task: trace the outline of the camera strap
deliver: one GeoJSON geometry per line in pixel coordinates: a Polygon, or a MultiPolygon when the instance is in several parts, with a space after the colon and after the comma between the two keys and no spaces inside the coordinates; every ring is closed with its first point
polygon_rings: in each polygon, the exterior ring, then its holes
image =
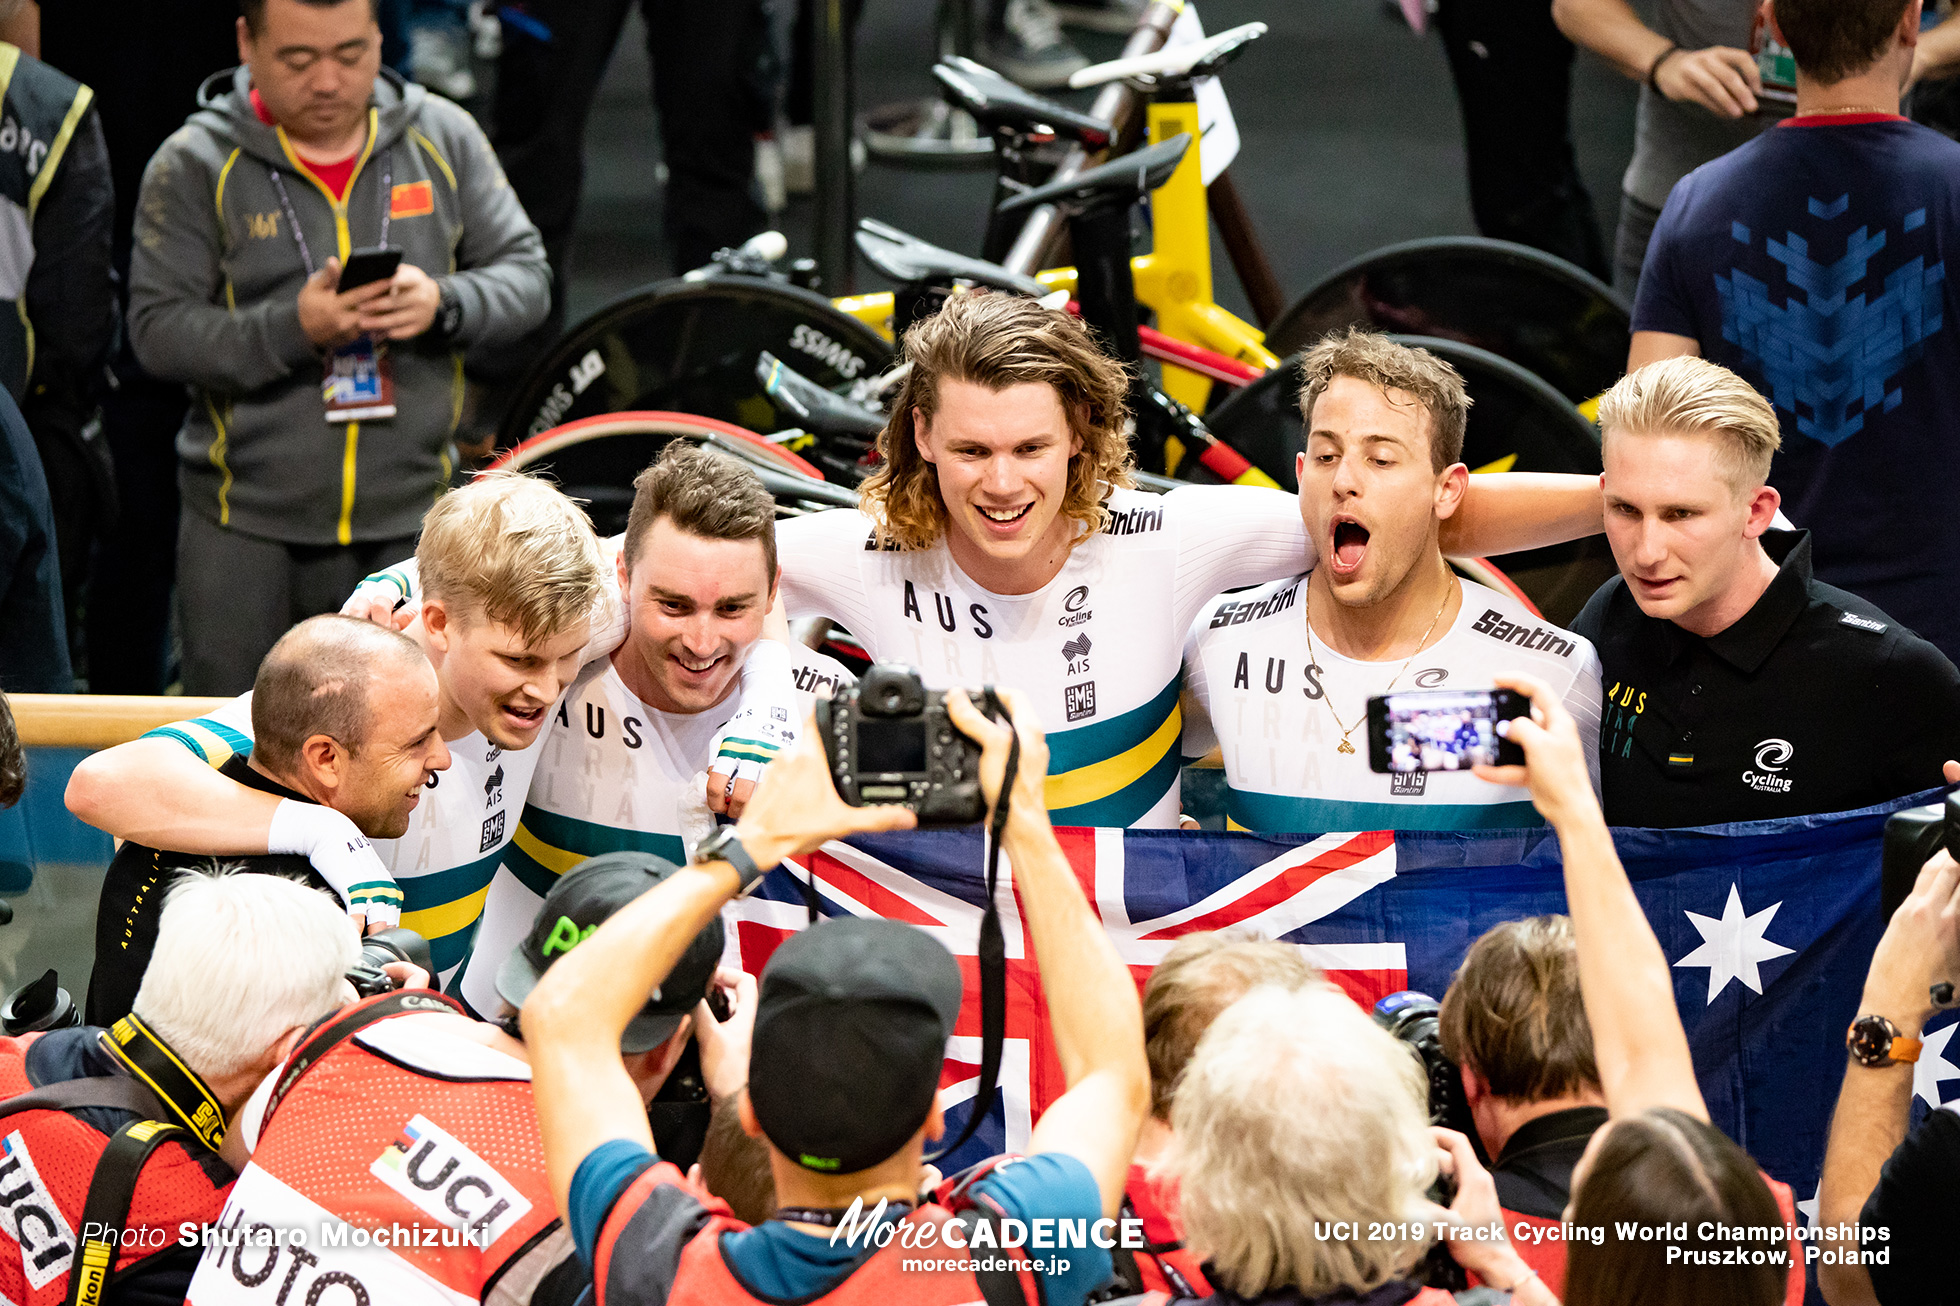
{"type": "Polygon", "coordinates": [[[982,688],[983,710],[994,719],[1008,724],[1010,744],[997,801],[989,823],[985,881],[985,900],[978,941],[983,1046],[979,1080],[968,1118],[958,1137],[925,1159],[935,1161],[957,1150],[971,1139],[992,1107],[998,1092],[998,1076],[1004,1047],[1006,1006],[1005,945],[996,899],[1001,845],[1009,814],[1011,796],[1020,761],[1020,742],[1008,712],[992,685],[982,688]]]}
{"type": "Polygon", "coordinates": [[[120,1018],[101,1037],[102,1046],[123,1068],[153,1091],[171,1115],[212,1150],[220,1148],[228,1129],[224,1111],[206,1084],[134,1013],[120,1018]]]}

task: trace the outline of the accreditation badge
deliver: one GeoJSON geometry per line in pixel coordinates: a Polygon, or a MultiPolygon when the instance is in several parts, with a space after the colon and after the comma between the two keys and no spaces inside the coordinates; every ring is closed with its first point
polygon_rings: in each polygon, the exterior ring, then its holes
{"type": "Polygon", "coordinates": [[[367,421],[392,418],[396,413],[391,361],[385,344],[365,334],[333,351],[326,362],[322,388],[325,419],[329,422],[367,421]]]}

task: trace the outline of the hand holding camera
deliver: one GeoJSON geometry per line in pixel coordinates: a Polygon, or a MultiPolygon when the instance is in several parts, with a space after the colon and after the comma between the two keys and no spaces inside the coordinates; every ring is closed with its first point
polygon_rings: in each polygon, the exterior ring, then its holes
{"type": "Polygon", "coordinates": [[[1895,1021],[1902,1032],[1912,1036],[1937,1007],[1929,991],[1941,983],[1960,983],[1960,864],[1944,849],[1922,865],[1912,890],[1893,914],[1874,954],[1860,1010],[1881,1014],[1895,1021]]]}
{"type": "Polygon", "coordinates": [[[745,850],[761,869],[769,869],[788,857],[810,852],[828,841],[858,834],[913,828],[919,821],[910,809],[892,805],[861,806],[847,803],[833,782],[831,760],[826,756],[824,736],[815,718],[808,719],[796,742],[777,756],[763,774],[735,830],[745,850]]]}

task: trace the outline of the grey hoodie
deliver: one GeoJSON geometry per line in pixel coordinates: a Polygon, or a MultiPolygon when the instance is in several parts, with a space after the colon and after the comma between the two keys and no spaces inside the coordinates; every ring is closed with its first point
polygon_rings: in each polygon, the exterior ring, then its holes
{"type": "Polygon", "coordinates": [[[411,536],[448,481],[463,396],[463,347],[513,341],[542,320],[548,307],[549,275],[540,238],[509,185],[482,131],[464,110],[384,71],[373,88],[370,142],[341,205],[296,166],[276,131],[259,119],[250,102],[247,69],[208,80],[199,95],[200,108],[159,150],[146,168],[135,219],[129,322],[134,351],[150,373],[189,384],[193,402],[177,441],[185,506],[223,527],[293,544],[328,545],[411,536]],[[330,256],[378,243],[384,206],[391,209],[387,242],[453,292],[462,312],[454,334],[389,343],[397,415],[381,422],[328,423],[321,395],[323,357],[299,326],[297,297],[308,273],[271,172],[278,172],[316,268],[330,256]]]}

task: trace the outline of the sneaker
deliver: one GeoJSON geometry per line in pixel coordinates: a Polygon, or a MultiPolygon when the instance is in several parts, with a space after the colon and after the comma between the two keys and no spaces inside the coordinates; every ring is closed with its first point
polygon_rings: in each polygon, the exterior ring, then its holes
{"type": "Polygon", "coordinates": [[[1080,51],[1061,34],[1060,21],[1050,0],[1008,0],[1001,29],[983,34],[977,43],[976,58],[1026,88],[1041,90],[1066,87],[1069,76],[1090,65],[1080,51]]]}
{"type": "Polygon", "coordinates": [[[471,66],[471,50],[466,29],[431,25],[411,27],[409,64],[413,79],[430,90],[456,101],[466,100],[476,95],[477,85],[471,66]]]}
{"type": "Polygon", "coordinates": [[[1149,0],[1078,0],[1074,3],[1057,3],[1053,6],[1061,22],[1065,25],[1079,29],[1104,33],[1127,35],[1138,25],[1149,0]]]}

